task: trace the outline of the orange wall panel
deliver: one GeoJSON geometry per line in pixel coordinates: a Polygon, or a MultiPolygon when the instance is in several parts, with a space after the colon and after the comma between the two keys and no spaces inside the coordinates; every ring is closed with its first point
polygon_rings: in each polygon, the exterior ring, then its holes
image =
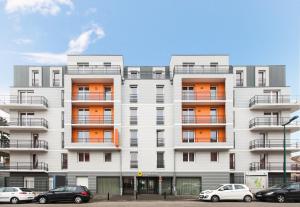
{"type": "Polygon", "coordinates": [[[218,142],[226,142],[225,128],[212,128],[214,129],[206,128],[198,128],[196,129],[183,129],[183,131],[186,130],[194,130],[195,136],[195,142],[210,142],[210,131],[213,130],[218,130],[218,142]]]}
{"type": "MultiPolygon", "coordinates": [[[[90,138],[90,142],[93,143],[102,143],[104,138],[104,131],[108,130],[110,129],[102,129],[94,128],[90,128],[88,129],[73,129],[72,132],[72,142],[75,142],[75,144],[78,140],[78,131],[89,131],[90,138]]],[[[114,131],[112,130],[111,129],[112,133],[112,143],[114,139],[114,131]]]]}
{"type": "Polygon", "coordinates": [[[72,88],[72,95],[75,96],[78,94],[78,87],[81,86],[87,86],[89,87],[89,91],[93,93],[99,92],[97,93],[102,93],[104,92],[104,88],[107,87],[111,87],[112,93],[113,95],[114,93],[114,88],[112,83],[85,83],[87,84],[79,83],[81,84],[77,83],[73,83],[72,88]]]}
{"type": "Polygon", "coordinates": [[[210,88],[211,86],[215,86],[217,89],[217,96],[225,96],[225,83],[223,82],[210,83],[208,82],[202,82],[197,83],[190,83],[192,84],[186,83],[181,84],[184,86],[194,86],[194,89],[195,93],[199,94],[208,95],[210,94],[210,88]]]}

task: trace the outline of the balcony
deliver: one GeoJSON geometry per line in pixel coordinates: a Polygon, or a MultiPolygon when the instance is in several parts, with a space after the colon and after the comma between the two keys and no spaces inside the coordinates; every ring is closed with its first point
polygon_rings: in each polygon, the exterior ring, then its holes
{"type": "Polygon", "coordinates": [[[120,149],[117,145],[115,140],[111,138],[106,138],[100,137],[96,138],[92,138],[86,137],[88,138],[74,138],[72,139],[72,143],[68,144],[65,148],[69,150],[120,150],[120,149]]]}
{"type": "Polygon", "coordinates": [[[90,104],[97,105],[112,105],[114,101],[114,99],[113,94],[109,93],[93,92],[84,92],[86,93],[82,93],[74,94],[72,96],[72,104],[75,105],[92,105],[90,104]]]}
{"type": "Polygon", "coordinates": [[[225,95],[223,94],[216,94],[214,95],[210,94],[202,93],[191,91],[182,91],[182,102],[183,104],[192,105],[224,105],[226,101],[225,95]]]}
{"type": "MultiPolygon", "coordinates": [[[[259,170],[268,171],[278,171],[282,172],[283,170],[283,162],[271,162],[263,163],[257,162],[253,162],[251,163],[250,164],[250,171],[261,171],[259,170]]],[[[286,163],[286,167],[287,171],[300,171],[300,164],[295,163],[291,162],[287,162],[289,163],[286,163]]]]}
{"type": "Polygon", "coordinates": [[[199,65],[189,66],[177,65],[175,66],[174,67],[174,75],[179,74],[228,74],[232,73],[232,66],[226,65],[219,65],[215,66],[205,65],[199,65]]]}
{"type": "Polygon", "coordinates": [[[24,97],[11,95],[12,96],[0,96],[0,109],[1,109],[7,112],[10,110],[47,110],[48,106],[48,100],[43,96],[28,96],[24,97]]]}
{"type": "Polygon", "coordinates": [[[263,110],[267,109],[282,110],[291,110],[292,112],[296,111],[300,109],[300,101],[298,97],[294,97],[289,95],[257,95],[253,97],[252,97],[249,102],[249,106],[251,110],[263,110]]]}
{"type": "Polygon", "coordinates": [[[138,167],[138,161],[136,160],[130,160],[130,168],[135,169],[139,168],[138,167]]]}
{"type": "Polygon", "coordinates": [[[15,162],[17,163],[12,163],[1,165],[0,166],[0,171],[4,171],[2,170],[9,171],[26,171],[24,172],[33,171],[48,171],[48,164],[47,164],[43,162],[35,162],[37,163],[29,162],[15,162]]]}
{"type": "Polygon", "coordinates": [[[199,127],[216,127],[225,126],[226,124],[225,116],[220,116],[202,115],[183,115],[182,118],[182,125],[192,127],[192,126],[199,127]]]}
{"type": "MultiPolygon", "coordinates": [[[[261,139],[255,139],[257,140],[252,140],[249,145],[249,149],[252,151],[283,151],[283,139],[269,139],[265,140],[261,139]]],[[[296,140],[288,140],[286,144],[286,150],[289,151],[295,151],[300,150],[300,141],[296,140]]]]}
{"type": "Polygon", "coordinates": [[[113,117],[109,115],[88,115],[86,116],[73,116],[72,125],[73,127],[80,128],[92,128],[113,127],[114,123],[113,121],[113,117]]]}
{"type": "MultiPolygon", "coordinates": [[[[272,117],[257,117],[250,120],[249,125],[250,130],[257,131],[262,131],[260,130],[267,131],[283,131],[283,127],[282,124],[283,124],[290,120],[290,117],[278,117],[280,118],[272,117]]],[[[300,130],[300,123],[299,121],[295,121],[290,124],[286,126],[286,130],[293,132],[300,130]]]]}
{"type": "Polygon", "coordinates": [[[7,131],[7,130],[18,131],[41,131],[39,132],[47,131],[48,129],[48,122],[46,119],[42,118],[11,118],[9,122],[5,125],[0,126],[0,130],[7,131]]]}
{"type": "Polygon", "coordinates": [[[175,147],[175,150],[179,151],[184,150],[228,150],[233,148],[233,144],[225,140],[227,139],[223,137],[218,137],[217,139],[213,139],[210,137],[206,138],[202,137],[199,138],[183,138],[180,143],[177,143],[175,147]]]}
{"type": "Polygon", "coordinates": [[[37,152],[46,152],[48,149],[48,142],[43,140],[39,140],[35,142],[32,140],[11,140],[8,142],[2,142],[0,143],[0,147],[1,151],[9,152],[14,151],[20,151],[37,152]]]}
{"type": "Polygon", "coordinates": [[[81,66],[75,65],[68,65],[67,74],[72,75],[120,75],[121,73],[121,66],[119,65],[110,65],[112,66],[98,65],[81,66]]]}

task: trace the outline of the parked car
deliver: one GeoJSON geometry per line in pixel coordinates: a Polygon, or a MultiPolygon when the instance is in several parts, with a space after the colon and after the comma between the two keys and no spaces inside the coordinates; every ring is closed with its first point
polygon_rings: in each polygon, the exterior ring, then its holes
{"type": "Polygon", "coordinates": [[[34,199],[35,195],[30,189],[17,187],[1,187],[0,190],[0,202],[9,202],[13,204],[16,204],[23,201],[31,201],[34,199]]]}
{"type": "Polygon", "coordinates": [[[293,183],[288,183],[286,184],[273,186],[269,188],[266,190],[260,191],[255,194],[255,196],[257,200],[266,201],[276,201],[280,203],[287,202],[285,201],[291,200],[296,201],[300,201],[300,182],[291,182],[293,183]]]}
{"type": "Polygon", "coordinates": [[[49,203],[54,202],[73,202],[77,203],[88,202],[91,198],[91,193],[86,186],[65,186],[55,189],[51,190],[48,192],[39,194],[39,195],[34,198],[34,200],[41,204],[49,203]]]}
{"type": "Polygon", "coordinates": [[[215,202],[217,202],[221,200],[241,200],[247,202],[251,202],[253,198],[253,194],[252,194],[247,186],[243,184],[221,184],[223,185],[218,185],[215,189],[202,191],[199,195],[199,200],[205,200],[215,202]]]}

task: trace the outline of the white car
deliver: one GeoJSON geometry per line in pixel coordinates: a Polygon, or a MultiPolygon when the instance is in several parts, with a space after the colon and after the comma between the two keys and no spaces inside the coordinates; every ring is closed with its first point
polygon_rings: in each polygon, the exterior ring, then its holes
{"type": "Polygon", "coordinates": [[[221,200],[241,200],[247,202],[251,202],[253,198],[253,194],[252,194],[247,186],[243,184],[224,184],[217,186],[215,189],[202,191],[199,195],[199,200],[205,200],[215,202],[217,202],[221,200]]]}
{"type": "Polygon", "coordinates": [[[34,199],[35,195],[30,189],[17,187],[1,187],[0,190],[0,202],[9,202],[13,204],[16,204],[22,201],[31,201],[34,199]]]}

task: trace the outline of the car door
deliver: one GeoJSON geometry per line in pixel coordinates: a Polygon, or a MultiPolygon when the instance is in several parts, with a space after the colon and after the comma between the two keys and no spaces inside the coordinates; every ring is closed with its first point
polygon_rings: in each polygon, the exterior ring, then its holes
{"type": "Polygon", "coordinates": [[[4,202],[10,202],[10,199],[15,196],[17,197],[16,192],[13,191],[15,190],[11,187],[5,187],[3,194],[4,196],[4,202]]]}
{"type": "Polygon", "coordinates": [[[298,183],[294,183],[290,184],[286,189],[287,191],[286,194],[286,198],[292,200],[300,200],[299,198],[300,196],[300,187],[298,183]]]}
{"type": "Polygon", "coordinates": [[[67,186],[65,191],[64,198],[65,201],[72,201],[76,191],[76,186],[67,186]]]}
{"type": "Polygon", "coordinates": [[[60,201],[64,200],[65,187],[61,187],[50,191],[48,194],[48,199],[52,201],[60,201]]]}
{"type": "Polygon", "coordinates": [[[219,196],[221,200],[227,200],[234,199],[234,192],[233,185],[229,184],[228,185],[224,185],[221,191],[219,191],[219,196]]]}
{"type": "Polygon", "coordinates": [[[4,189],[6,188],[3,187],[1,188],[0,189],[0,202],[4,202],[4,189]]]}
{"type": "Polygon", "coordinates": [[[247,189],[242,185],[238,184],[234,184],[234,191],[233,195],[235,200],[242,200],[247,193],[248,189],[247,189]]]}

